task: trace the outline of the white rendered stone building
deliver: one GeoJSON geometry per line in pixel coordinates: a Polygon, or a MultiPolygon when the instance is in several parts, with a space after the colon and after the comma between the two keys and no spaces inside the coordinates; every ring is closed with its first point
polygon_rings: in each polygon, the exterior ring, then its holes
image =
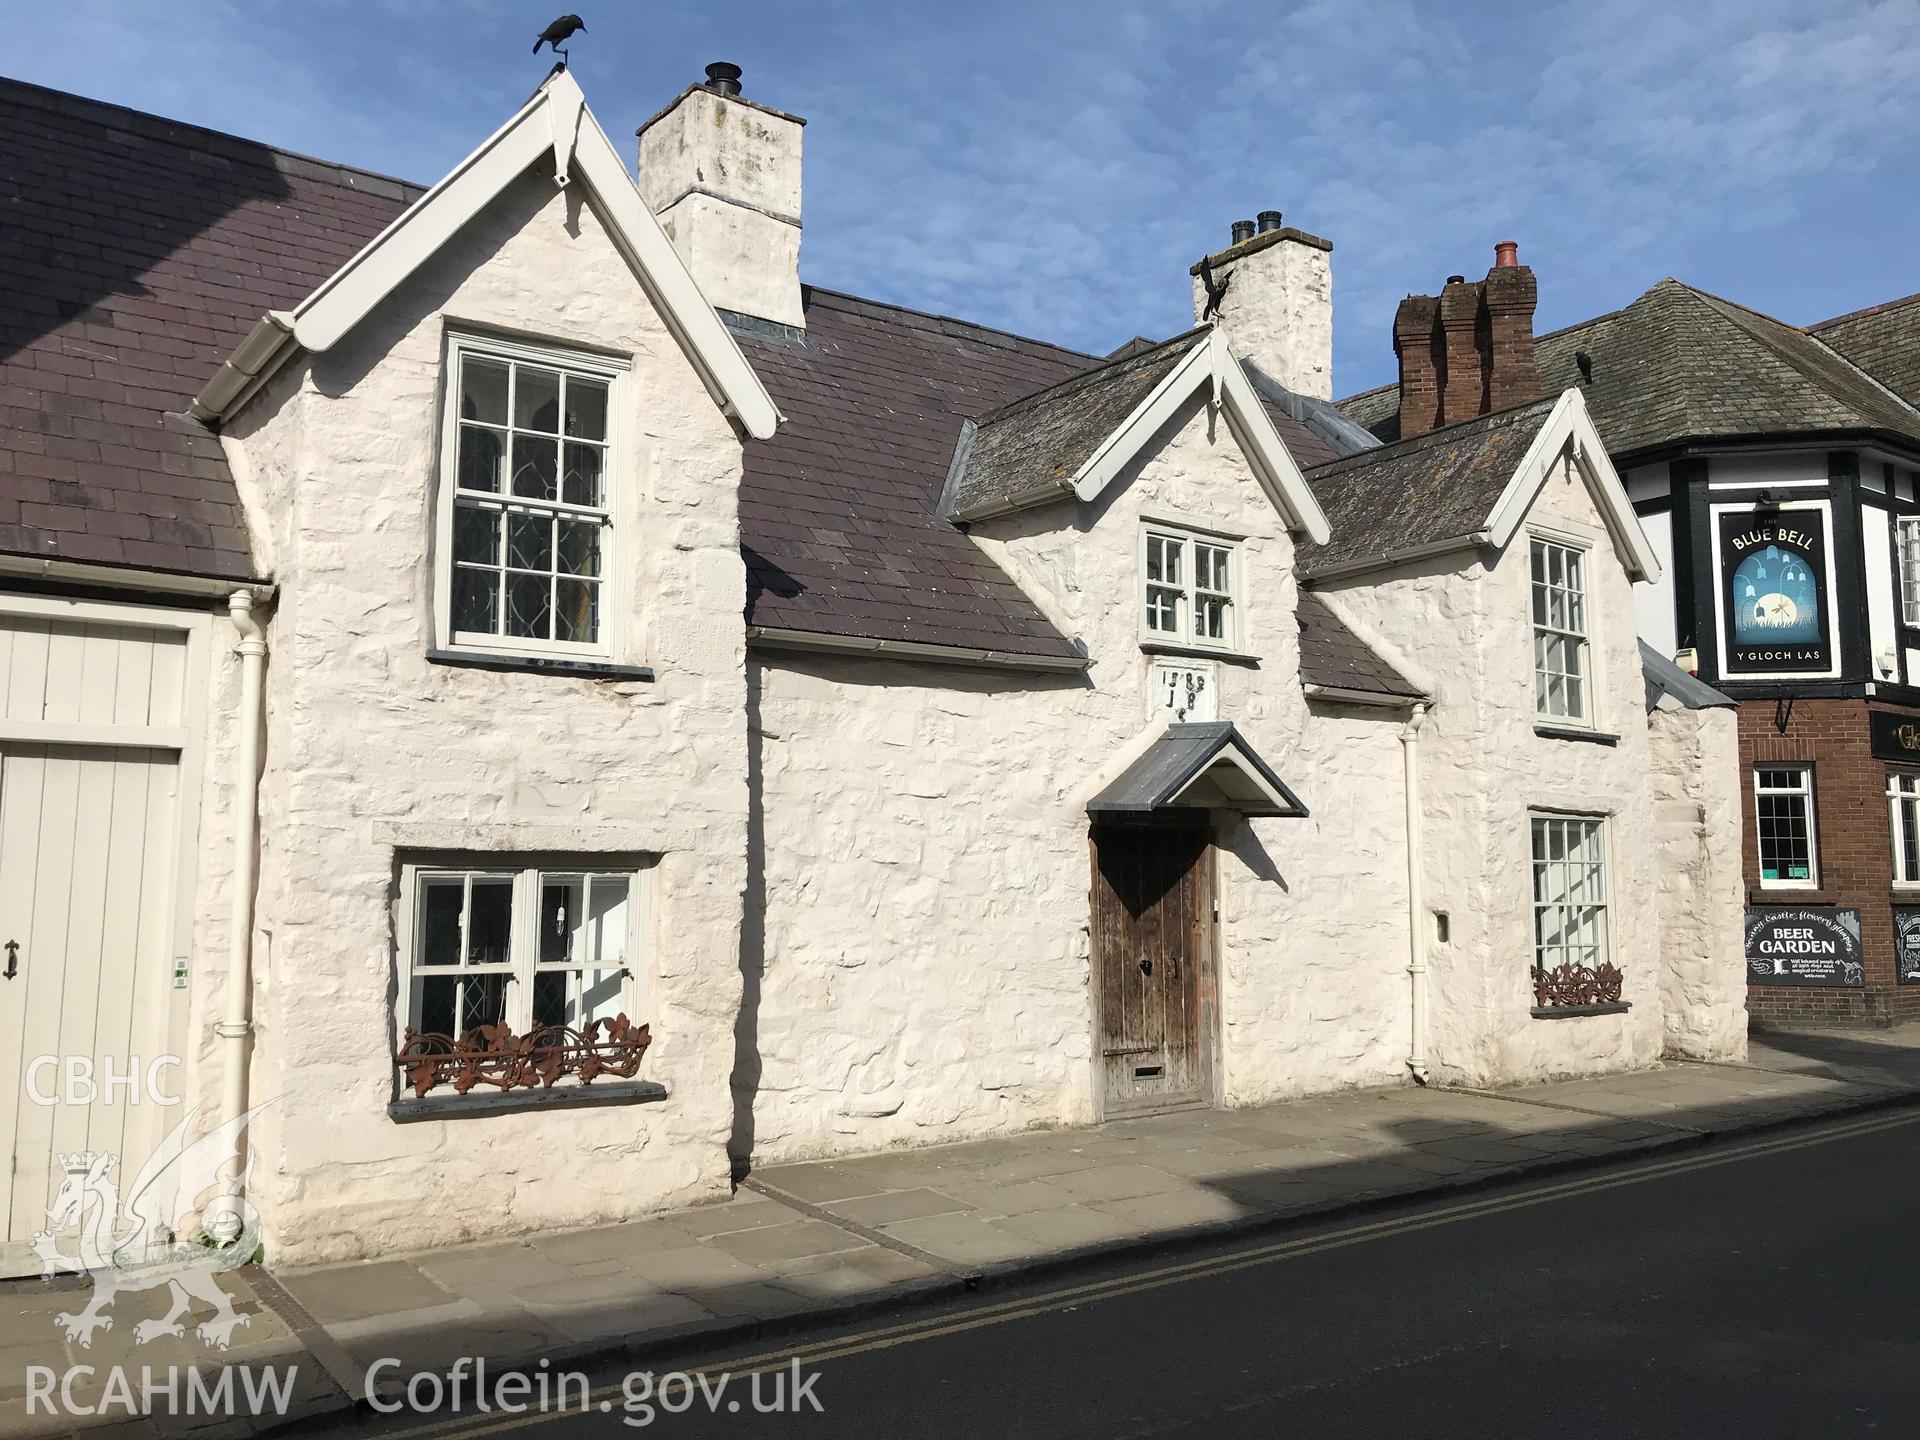
{"type": "MultiPolygon", "coordinates": [[[[5,1063],[25,1068],[55,1035],[107,1063],[178,1052],[180,1090],[212,1120],[258,1104],[249,1190],[276,1262],[294,1263],[596,1221],[723,1196],[738,1166],[1372,1084],[1510,1081],[1743,1051],[1732,797],[1730,712],[1635,647],[1632,588],[1658,570],[1576,390],[1380,448],[1329,408],[1330,246],[1274,221],[1210,260],[1219,312],[1187,334],[1103,358],[801,285],[801,121],[744,98],[723,70],[642,128],[638,184],[562,69],[455,171],[426,191],[20,85],[5,86],[20,151],[113,176],[132,133],[192,200],[135,239],[139,294],[107,275],[28,274],[23,343],[0,366],[25,398],[9,437],[0,548],[10,705],[0,737],[0,809],[26,966],[5,1063]],[[76,894],[110,896],[96,925],[76,894]]],[[[25,1242],[75,1120],[60,1107],[16,1121],[8,1255],[25,1242]]],[[[156,1118],[133,1116],[116,1144],[150,1144],[156,1118]]]]}

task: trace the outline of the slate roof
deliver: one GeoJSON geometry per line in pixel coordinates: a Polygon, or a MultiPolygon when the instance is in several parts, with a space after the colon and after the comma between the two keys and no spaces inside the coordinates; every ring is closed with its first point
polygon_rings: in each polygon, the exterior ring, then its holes
{"type": "Polygon", "coordinates": [[[1300,676],[1303,684],[1370,693],[1385,697],[1422,698],[1423,692],[1374,651],[1328,608],[1321,596],[1303,589],[1299,594],[1297,612],[1300,634],[1300,676]]]}
{"type": "Polygon", "coordinates": [[[1708,708],[1736,708],[1735,701],[1682,669],[1642,639],[1638,643],[1645,693],[1645,710],[1651,714],[1663,696],[1669,695],[1686,708],[1696,710],[1708,708]]]}
{"type": "Polygon", "coordinates": [[[1257,793],[1257,787],[1228,771],[1222,775],[1235,793],[1231,803],[1245,815],[1305,818],[1309,812],[1299,798],[1230,721],[1172,723],[1140,756],[1086,805],[1091,814],[1145,815],[1176,805],[1182,793],[1230,748],[1272,789],[1280,803],[1257,793]]]}
{"type": "Polygon", "coordinates": [[[1372,560],[1468,536],[1484,528],[1495,505],[1555,405],[1558,396],[1449,426],[1411,440],[1397,442],[1320,466],[1305,477],[1329,520],[1332,536],[1326,545],[1300,547],[1300,567],[1306,576],[1354,561],[1372,560]]]}
{"type": "Polygon", "coordinates": [[[1808,326],[1808,332],[1868,372],[1911,403],[1920,404],[1920,295],[1912,295],[1808,326]]]}
{"type": "Polygon", "coordinates": [[[795,630],[1054,656],[1076,653],[1010,579],[965,535],[936,517],[938,500],[964,419],[1098,363],[1093,357],[964,323],[810,288],[802,294],[807,323],[804,339],[737,322],[735,335],[786,418],[773,440],[748,444],[739,513],[748,577],[748,623],[795,630]]]}
{"type": "MultiPolygon", "coordinates": [[[[1670,278],[1661,281],[1624,309],[1538,338],[1537,355],[1544,394],[1578,385],[1615,461],[1686,441],[1868,433],[1920,448],[1920,413],[1814,335],[1670,278]],[[1584,381],[1575,356],[1584,350],[1592,359],[1593,379],[1584,381]]],[[[1397,388],[1387,385],[1343,400],[1340,408],[1384,439],[1398,438],[1397,388]]]]}
{"type": "MultiPolygon", "coordinates": [[[[420,195],[421,187],[80,97],[0,79],[0,552],[236,579],[254,575],[236,490],[213,435],[182,416],[189,401],[266,310],[296,305],[420,195]]],[[[750,624],[1052,657],[1075,653],[1014,583],[935,511],[962,425],[1108,362],[980,326],[809,289],[805,337],[741,321],[735,334],[787,419],[774,440],[747,444],[741,510],[750,624]]],[[[1302,466],[1331,455],[1323,441],[1268,400],[1270,412],[1302,466]]]]}
{"type": "MultiPolygon", "coordinates": [[[[1071,480],[1099,446],[1209,334],[1201,327],[1155,345],[1135,339],[1097,367],[980,418],[962,441],[942,506],[949,516],[983,515],[1071,490],[1071,480]]],[[[1244,366],[1260,401],[1295,461],[1302,469],[1337,457],[1340,452],[1313,427],[1314,411],[1293,412],[1307,403],[1244,366]]]]}
{"type": "Polygon", "coordinates": [[[204,428],[177,416],[266,309],[290,306],[317,286],[421,193],[414,186],[106,104],[0,78],[0,552],[228,578],[251,578],[253,569],[236,494],[217,442],[204,428]]]}
{"type": "Polygon", "coordinates": [[[1051,488],[1067,492],[1075,475],[1091,455],[1210,333],[1200,328],[1143,351],[1129,346],[1129,354],[981,417],[956,465],[955,479],[946,498],[948,514],[965,515],[1008,506],[1051,488]]]}

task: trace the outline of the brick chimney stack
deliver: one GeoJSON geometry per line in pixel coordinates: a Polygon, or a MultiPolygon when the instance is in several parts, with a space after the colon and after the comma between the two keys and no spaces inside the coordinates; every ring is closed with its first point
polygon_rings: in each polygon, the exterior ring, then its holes
{"type": "Polygon", "coordinates": [[[1408,439],[1447,424],[1538,400],[1541,390],[1533,329],[1538,287],[1531,269],[1518,263],[1516,241],[1502,241],[1496,247],[1496,260],[1485,279],[1474,283],[1453,275],[1439,296],[1408,296],[1401,304],[1394,320],[1394,344],[1400,371],[1400,436],[1408,439]]]}
{"type": "Polygon", "coordinates": [[[1403,438],[1427,433],[1439,423],[1442,355],[1437,324],[1437,302],[1433,297],[1408,295],[1401,303],[1394,319],[1394,347],[1399,360],[1400,386],[1400,432],[1403,438]]]}
{"type": "Polygon", "coordinates": [[[1439,321],[1444,335],[1441,424],[1486,412],[1485,366],[1482,327],[1481,286],[1467,283],[1462,276],[1451,276],[1439,296],[1439,321]]]}

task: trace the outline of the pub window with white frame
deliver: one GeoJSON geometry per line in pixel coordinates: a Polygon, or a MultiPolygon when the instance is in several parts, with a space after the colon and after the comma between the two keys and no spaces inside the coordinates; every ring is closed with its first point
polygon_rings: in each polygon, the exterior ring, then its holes
{"type": "Polygon", "coordinates": [[[1595,976],[1608,961],[1608,888],[1604,821],[1600,818],[1537,814],[1530,817],[1536,970],[1552,974],[1566,967],[1595,976]]]}
{"type": "Polygon", "coordinates": [[[1895,532],[1900,593],[1904,623],[1909,627],[1920,628],[1920,515],[1897,517],[1895,532]]]}
{"type": "Polygon", "coordinates": [[[589,863],[441,865],[422,863],[402,866],[397,1031],[458,1038],[480,1025],[505,1025],[518,1037],[555,1027],[583,1030],[595,1020],[642,1019],[646,1002],[639,956],[645,871],[637,868],[603,868],[589,863]]]}
{"type": "Polygon", "coordinates": [[[1894,883],[1901,885],[1920,885],[1920,772],[1893,770],[1887,774],[1887,792],[1891,822],[1894,883]]]}
{"type": "Polygon", "coordinates": [[[1817,884],[1817,862],[1814,817],[1812,766],[1799,764],[1765,764],[1756,766],[1754,774],[1756,834],[1761,885],[1770,888],[1815,888],[1817,884]]]}
{"type": "Polygon", "coordinates": [[[609,586],[615,540],[613,486],[619,472],[615,418],[624,366],[604,358],[455,335],[450,342],[447,412],[440,491],[436,589],[441,645],[454,649],[597,659],[611,655],[609,586]]]}
{"type": "Polygon", "coordinates": [[[1147,640],[1220,649],[1236,649],[1240,644],[1238,601],[1239,546],[1224,539],[1155,527],[1143,531],[1142,577],[1143,589],[1143,632],[1147,640]]]}
{"type": "Polygon", "coordinates": [[[1585,552],[1577,547],[1534,536],[1530,545],[1530,586],[1537,716],[1548,719],[1583,724],[1589,720],[1588,616],[1585,583],[1585,552]]]}

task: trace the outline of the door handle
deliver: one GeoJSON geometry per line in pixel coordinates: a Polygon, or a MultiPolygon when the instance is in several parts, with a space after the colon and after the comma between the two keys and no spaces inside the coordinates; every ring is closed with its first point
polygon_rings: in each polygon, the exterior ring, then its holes
{"type": "Polygon", "coordinates": [[[5,969],[0,974],[9,980],[15,978],[18,973],[17,956],[19,945],[17,941],[11,939],[3,946],[7,952],[7,963],[5,969]]]}

